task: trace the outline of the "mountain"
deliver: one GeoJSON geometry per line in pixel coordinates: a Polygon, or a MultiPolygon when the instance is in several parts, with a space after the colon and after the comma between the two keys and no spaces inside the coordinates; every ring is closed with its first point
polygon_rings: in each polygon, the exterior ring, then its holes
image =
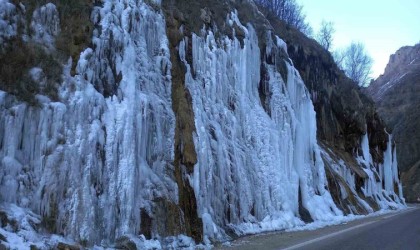
{"type": "Polygon", "coordinates": [[[367,88],[366,92],[370,95],[377,105],[379,114],[383,117],[389,131],[393,133],[397,146],[397,155],[403,181],[403,185],[404,193],[408,200],[412,202],[417,200],[420,195],[420,97],[420,44],[413,46],[406,46],[399,49],[395,54],[391,55],[388,65],[386,67],[384,74],[379,77],[367,88]]]}
{"type": "Polygon", "coordinates": [[[301,227],[310,222],[320,226],[349,220],[348,215],[364,215],[380,210],[398,209],[405,206],[398,174],[396,149],[371,101],[337,68],[330,54],[312,40],[260,9],[251,0],[145,1],[120,0],[114,1],[15,1],[1,0],[0,5],[1,78],[0,83],[0,244],[7,248],[48,248],[109,247],[136,249],[189,247],[201,243],[208,245],[247,234],[301,227]]]}

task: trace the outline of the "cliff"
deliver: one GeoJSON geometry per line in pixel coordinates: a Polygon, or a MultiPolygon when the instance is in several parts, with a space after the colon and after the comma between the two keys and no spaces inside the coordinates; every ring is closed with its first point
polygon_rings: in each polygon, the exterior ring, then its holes
{"type": "Polygon", "coordinates": [[[348,214],[367,214],[382,209],[397,209],[404,206],[399,179],[395,150],[372,103],[335,65],[330,55],[312,40],[273,18],[264,16],[253,1],[204,1],[87,1],[17,2],[2,0],[0,4],[0,35],[2,46],[0,93],[0,185],[1,245],[9,247],[57,248],[59,244],[107,247],[167,248],[190,247],[196,243],[215,244],[246,234],[300,227],[312,221],[326,223],[339,222],[348,214]],[[63,20],[68,15],[75,16],[75,23],[63,20]],[[15,60],[16,47],[22,50],[19,60],[15,60]]]}
{"type": "Polygon", "coordinates": [[[416,201],[420,195],[420,185],[419,181],[420,171],[420,110],[420,100],[419,96],[420,90],[420,44],[413,46],[406,46],[399,49],[395,54],[391,55],[389,62],[385,70],[384,74],[370,84],[366,91],[370,95],[377,105],[379,113],[386,123],[389,131],[393,133],[397,146],[397,155],[403,181],[404,192],[408,200],[412,202],[416,201]]]}

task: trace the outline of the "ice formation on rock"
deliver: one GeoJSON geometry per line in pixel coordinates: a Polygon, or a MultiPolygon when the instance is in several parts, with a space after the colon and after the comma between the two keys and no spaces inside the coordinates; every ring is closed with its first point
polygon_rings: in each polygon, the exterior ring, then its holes
{"type": "Polygon", "coordinates": [[[384,159],[383,163],[377,163],[373,162],[373,158],[370,152],[368,135],[367,133],[360,139],[361,153],[356,157],[354,162],[346,162],[329,149],[323,150],[322,154],[336,175],[344,181],[339,182],[342,200],[346,200],[350,194],[358,202],[354,204],[345,203],[346,208],[352,213],[356,214],[361,213],[371,213],[378,209],[385,210],[390,208],[395,209],[404,208],[405,202],[402,194],[402,190],[398,175],[396,158],[392,156],[392,152],[395,152],[395,147],[392,146],[392,136],[389,136],[387,148],[384,154],[384,159]],[[362,181],[360,189],[356,185],[356,178],[362,181]],[[386,189],[386,185],[392,188],[386,189]]]}
{"type": "MultiPolygon", "coordinates": [[[[99,242],[103,239],[112,240],[124,234],[137,234],[140,226],[140,209],[150,210],[153,198],[164,197],[176,201],[178,187],[169,175],[173,159],[174,131],[175,120],[171,104],[171,84],[170,65],[164,18],[143,2],[123,1],[107,1],[102,8],[94,9],[93,17],[102,30],[95,30],[93,40],[95,48],[83,52],[78,63],[76,77],[71,77],[67,65],[60,91],[60,102],[50,102],[47,98],[38,96],[42,108],[31,107],[26,104],[16,102],[13,98],[2,91],[0,101],[0,193],[2,201],[17,204],[22,207],[27,207],[46,218],[52,218],[52,226],[57,232],[72,236],[77,241],[99,242]],[[115,95],[103,97],[99,83],[112,83],[115,87],[115,95]]],[[[41,8],[40,15],[44,8],[55,9],[49,4],[41,8]]],[[[44,27],[47,31],[52,27],[44,27]]]]}
{"type": "MultiPolygon", "coordinates": [[[[188,68],[186,83],[192,96],[197,134],[195,141],[198,159],[194,174],[191,179],[197,196],[199,211],[203,216],[205,234],[217,237],[217,226],[231,225],[239,234],[292,227],[303,223],[299,218],[299,189],[301,193],[303,205],[315,220],[328,220],[341,213],[334,204],[330,195],[325,188],[326,184],[324,168],[316,138],[316,121],[314,109],[306,88],[294,67],[287,62],[287,78],[285,83],[275,66],[262,61],[269,75],[264,85],[272,94],[268,101],[269,110],[268,114],[262,106],[258,91],[260,80],[260,51],[256,34],[252,26],[245,27],[239,21],[235,13],[230,15],[230,23],[238,25],[246,35],[241,46],[240,40],[224,37],[219,45],[212,32],[203,30],[203,36],[192,35],[192,66],[187,63],[185,40],[180,44],[180,57],[188,68]]],[[[269,45],[282,50],[282,43],[269,45]]]]}
{"type": "Polygon", "coordinates": [[[0,45],[3,46],[5,41],[17,35],[17,31],[19,18],[17,13],[16,6],[11,3],[8,2],[8,0],[0,0],[0,45]]]}
{"type": "Polygon", "coordinates": [[[49,3],[39,8],[34,11],[31,23],[31,30],[33,34],[33,40],[38,43],[42,44],[51,49],[54,48],[55,37],[59,34],[60,30],[60,25],[59,14],[55,5],[51,3],[49,3]]]}
{"type": "Polygon", "coordinates": [[[384,153],[384,160],[382,164],[373,164],[372,157],[369,151],[369,145],[368,134],[366,133],[362,139],[362,148],[363,158],[358,157],[358,161],[361,162],[364,167],[363,169],[368,176],[364,183],[363,191],[366,196],[375,199],[380,207],[384,209],[391,207],[397,208],[404,204],[404,199],[402,193],[402,189],[398,174],[398,165],[396,155],[396,147],[392,145],[392,135],[389,135],[387,147],[386,151],[384,153]]]}

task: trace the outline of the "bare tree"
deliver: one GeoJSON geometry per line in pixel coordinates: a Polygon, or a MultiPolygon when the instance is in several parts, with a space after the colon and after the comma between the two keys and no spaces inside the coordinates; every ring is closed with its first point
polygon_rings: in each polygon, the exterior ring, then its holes
{"type": "Polygon", "coordinates": [[[326,50],[330,50],[332,45],[333,39],[333,35],[335,31],[334,25],[332,22],[328,22],[324,20],[322,20],[320,29],[317,34],[316,37],[316,39],[320,45],[324,47],[326,50]]]}
{"type": "Polygon", "coordinates": [[[357,42],[352,42],[344,51],[335,53],[334,57],[336,61],[340,68],[344,70],[347,76],[353,80],[361,86],[367,86],[371,77],[370,76],[372,72],[371,70],[373,61],[366,51],[363,43],[357,42]]]}
{"type": "Polygon", "coordinates": [[[332,57],[333,55],[334,60],[336,63],[340,68],[340,69],[344,70],[342,66],[346,55],[346,51],[345,50],[341,48],[342,49],[337,49],[332,52],[332,57]]]}
{"type": "Polygon", "coordinates": [[[296,0],[254,0],[258,5],[262,6],[268,10],[280,19],[284,21],[288,24],[294,27],[303,33],[309,36],[312,35],[312,29],[309,25],[305,20],[306,16],[303,12],[303,7],[296,2],[296,0]]]}

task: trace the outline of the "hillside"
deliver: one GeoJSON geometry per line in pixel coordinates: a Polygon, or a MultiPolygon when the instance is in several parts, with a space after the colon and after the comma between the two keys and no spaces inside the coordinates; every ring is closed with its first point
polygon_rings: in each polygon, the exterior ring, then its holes
{"type": "Polygon", "coordinates": [[[412,202],[417,200],[420,195],[420,97],[420,44],[413,46],[408,46],[400,48],[395,54],[391,55],[389,62],[384,73],[369,86],[366,91],[373,99],[377,105],[378,111],[388,126],[388,131],[392,132],[397,145],[397,156],[403,182],[404,192],[407,199],[412,202]]]}

